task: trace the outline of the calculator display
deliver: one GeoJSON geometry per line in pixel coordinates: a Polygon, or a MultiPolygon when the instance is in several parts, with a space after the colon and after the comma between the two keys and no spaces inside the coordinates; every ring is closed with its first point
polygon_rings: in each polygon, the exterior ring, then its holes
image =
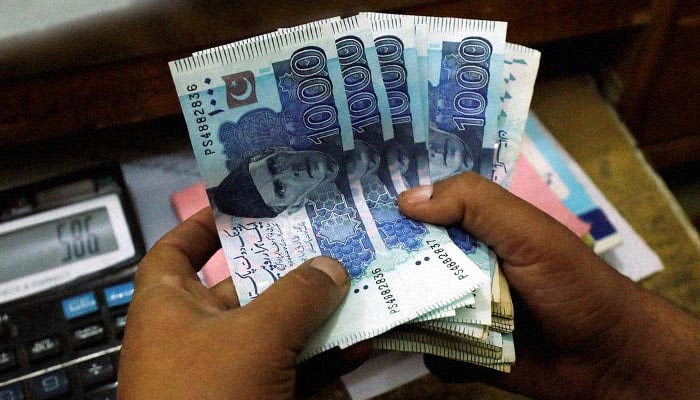
{"type": "Polygon", "coordinates": [[[69,204],[0,223],[0,304],[49,289],[132,260],[136,254],[136,249],[122,201],[117,193],[108,193],[91,198],[80,200],[69,204]]]}
{"type": "Polygon", "coordinates": [[[100,207],[80,213],[38,224],[0,235],[0,247],[3,251],[0,264],[0,282],[5,282],[90,258],[114,251],[119,247],[106,207],[100,207]]]}

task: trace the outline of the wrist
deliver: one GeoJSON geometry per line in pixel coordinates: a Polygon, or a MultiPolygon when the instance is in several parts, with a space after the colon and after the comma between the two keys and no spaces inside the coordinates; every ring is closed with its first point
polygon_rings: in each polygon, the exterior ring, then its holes
{"type": "Polygon", "coordinates": [[[663,299],[637,286],[635,296],[620,296],[632,300],[621,308],[627,312],[626,320],[613,335],[618,335],[617,341],[619,346],[608,354],[599,387],[599,395],[595,398],[624,399],[696,399],[700,390],[700,368],[697,362],[700,358],[700,321],[663,299]]]}

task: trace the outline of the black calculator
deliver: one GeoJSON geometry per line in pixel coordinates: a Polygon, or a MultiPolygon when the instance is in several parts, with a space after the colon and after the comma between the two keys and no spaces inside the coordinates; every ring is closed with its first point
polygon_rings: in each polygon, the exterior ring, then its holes
{"type": "Polygon", "coordinates": [[[122,338],[127,318],[127,309],[133,295],[135,266],[145,253],[143,241],[118,163],[109,163],[76,172],[0,191],[0,400],[38,400],[59,399],[106,400],[116,399],[117,371],[122,338]]]}

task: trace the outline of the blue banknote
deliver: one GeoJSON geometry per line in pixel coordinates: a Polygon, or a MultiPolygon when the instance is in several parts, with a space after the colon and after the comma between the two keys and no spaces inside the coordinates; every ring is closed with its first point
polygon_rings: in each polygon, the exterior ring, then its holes
{"type": "Polygon", "coordinates": [[[501,103],[501,109],[498,119],[498,140],[495,146],[496,152],[494,156],[493,169],[491,177],[493,181],[507,188],[518,156],[532,96],[540,59],[540,53],[536,50],[507,42],[506,46],[503,71],[504,81],[500,99],[501,103]]]}
{"type": "MultiPolygon", "coordinates": [[[[481,171],[480,165],[483,161],[482,148],[484,141],[490,142],[491,151],[487,160],[493,158],[493,144],[497,135],[497,117],[501,107],[498,100],[505,41],[506,24],[502,22],[429,17],[415,17],[415,23],[427,25],[429,30],[428,71],[429,130],[428,143],[431,176],[434,182],[464,171],[481,171]]],[[[461,228],[454,227],[448,230],[450,236],[457,245],[485,270],[492,271],[494,257],[483,244],[479,243],[461,228]]],[[[492,168],[489,164],[489,177],[492,168]]]]}
{"type": "Polygon", "coordinates": [[[351,180],[355,180],[360,183],[365,201],[385,247],[389,250],[401,249],[410,252],[419,250],[428,231],[424,224],[407,218],[399,212],[396,201],[399,192],[404,190],[402,177],[407,161],[406,152],[394,137],[394,129],[392,125],[390,100],[381,77],[380,66],[368,20],[360,15],[325,25],[327,29],[331,30],[335,38],[352,125],[353,149],[346,152],[346,163],[351,180]]]}
{"type": "MultiPolygon", "coordinates": [[[[347,154],[355,149],[352,120],[345,91],[342,68],[333,38],[323,34],[323,28],[313,27],[302,31],[274,34],[172,62],[170,66],[197,160],[213,207],[222,244],[241,304],[249,302],[287,272],[308,258],[323,254],[339,259],[347,268],[352,278],[352,293],[330,320],[312,339],[302,357],[306,357],[337,345],[345,346],[372,336],[438,307],[481,285],[485,280],[473,263],[458,264],[453,261],[441,263],[444,280],[432,290],[437,295],[427,298],[416,298],[407,290],[398,271],[412,267],[411,274],[420,277],[419,261],[411,259],[406,264],[393,265],[391,256],[374,245],[382,240],[364,201],[358,203],[358,182],[350,177],[346,160],[347,154]]],[[[422,251],[415,254],[426,261],[431,257],[442,260],[451,255],[440,240],[424,238],[422,251]]]]}
{"type": "Polygon", "coordinates": [[[415,41],[416,35],[414,26],[399,18],[391,19],[373,19],[372,24],[372,29],[382,75],[382,79],[387,90],[394,132],[394,137],[399,146],[405,153],[405,164],[402,175],[409,187],[426,184],[425,177],[429,176],[426,140],[427,124],[427,115],[423,114],[424,94],[421,89],[425,80],[419,69],[415,41]]]}
{"type": "MultiPolygon", "coordinates": [[[[499,98],[506,29],[507,25],[503,22],[427,17],[415,17],[415,23],[427,25],[429,33],[428,68],[428,82],[429,124],[428,143],[431,179],[437,181],[464,171],[473,171],[490,176],[493,165],[493,144],[497,135],[497,117],[500,110],[499,98]]],[[[450,227],[448,231],[450,238],[486,273],[493,279],[495,263],[495,254],[460,227],[450,227]]],[[[490,324],[491,286],[483,285],[475,294],[477,302],[474,308],[458,308],[458,315],[472,322],[486,325],[490,324]]]]}
{"type": "MultiPolygon", "coordinates": [[[[406,24],[414,26],[416,35],[428,33],[427,44],[427,56],[422,65],[427,76],[424,89],[427,94],[428,111],[427,115],[429,171],[432,182],[466,171],[479,171],[483,145],[487,130],[492,131],[491,137],[496,135],[496,117],[499,110],[498,93],[505,36],[506,24],[497,22],[373,13],[367,13],[374,20],[391,20],[399,18],[406,24]]],[[[488,248],[459,227],[447,228],[450,239],[486,274],[492,276],[496,257],[488,248]]],[[[476,292],[478,310],[468,312],[472,314],[479,312],[472,320],[488,324],[491,320],[480,316],[490,316],[490,288],[485,285],[476,292]]],[[[459,308],[464,298],[442,309],[459,308]]],[[[487,156],[493,157],[493,149],[487,156]]],[[[419,49],[425,45],[419,42],[419,49]]]]}
{"type": "Polygon", "coordinates": [[[500,22],[418,17],[416,22],[425,23],[431,33],[428,57],[429,142],[431,161],[430,167],[433,180],[439,180],[463,171],[480,171],[482,162],[491,157],[481,157],[483,142],[494,143],[497,136],[496,122],[500,107],[499,100],[506,25],[500,22]]]}
{"type": "MultiPolygon", "coordinates": [[[[420,271],[403,269],[398,271],[406,289],[430,304],[444,302],[445,295],[435,293],[434,288],[442,286],[441,292],[451,293],[459,291],[455,276],[461,279],[465,276],[460,274],[461,265],[469,266],[473,263],[460,252],[443,229],[423,224],[405,217],[400,213],[396,204],[396,195],[406,188],[406,170],[414,153],[409,156],[404,146],[415,146],[410,119],[398,126],[404,130],[402,141],[396,136],[397,120],[408,106],[409,97],[404,96],[404,100],[396,103],[397,87],[406,88],[405,82],[395,77],[393,69],[389,74],[381,66],[383,56],[385,61],[396,58],[395,54],[375,43],[391,48],[398,43],[394,40],[374,41],[368,18],[360,15],[329,24],[323,26],[335,36],[353,128],[354,149],[346,154],[346,162],[351,179],[359,179],[364,199],[385,245],[395,263],[403,263],[407,260],[414,265],[421,265],[420,271]],[[442,243],[442,249],[451,255],[449,264],[455,269],[446,274],[444,259],[432,257],[428,243],[442,243]],[[386,91],[387,79],[392,90],[386,91]],[[452,287],[445,286],[449,281],[452,287]]],[[[462,286],[462,294],[469,293],[468,286],[462,286]]],[[[415,97],[419,95],[418,86],[414,83],[415,97]]],[[[403,72],[399,77],[406,77],[404,65],[403,72]]],[[[416,73],[415,62],[411,72],[416,73]]],[[[414,105],[414,111],[421,109],[414,105]]]]}

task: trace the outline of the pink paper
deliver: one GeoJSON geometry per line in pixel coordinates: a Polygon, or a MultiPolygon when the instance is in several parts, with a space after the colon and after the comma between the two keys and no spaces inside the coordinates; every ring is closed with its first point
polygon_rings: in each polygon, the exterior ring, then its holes
{"type": "Polygon", "coordinates": [[[531,164],[527,161],[525,157],[520,156],[516,162],[515,168],[510,187],[510,191],[548,214],[567,227],[578,236],[582,237],[590,232],[590,225],[580,219],[566,208],[556,195],[552,191],[547,184],[537,173],[531,164]]]}
{"type": "MultiPolygon", "coordinates": [[[[178,218],[182,221],[188,218],[203,208],[208,207],[209,203],[204,184],[200,182],[187,188],[175,193],[171,197],[171,202],[178,218]]],[[[206,282],[205,283],[210,287],[230,277],[230,272],[222,249],[219,249],[202,268],[201,272],[206,282]]]]}

